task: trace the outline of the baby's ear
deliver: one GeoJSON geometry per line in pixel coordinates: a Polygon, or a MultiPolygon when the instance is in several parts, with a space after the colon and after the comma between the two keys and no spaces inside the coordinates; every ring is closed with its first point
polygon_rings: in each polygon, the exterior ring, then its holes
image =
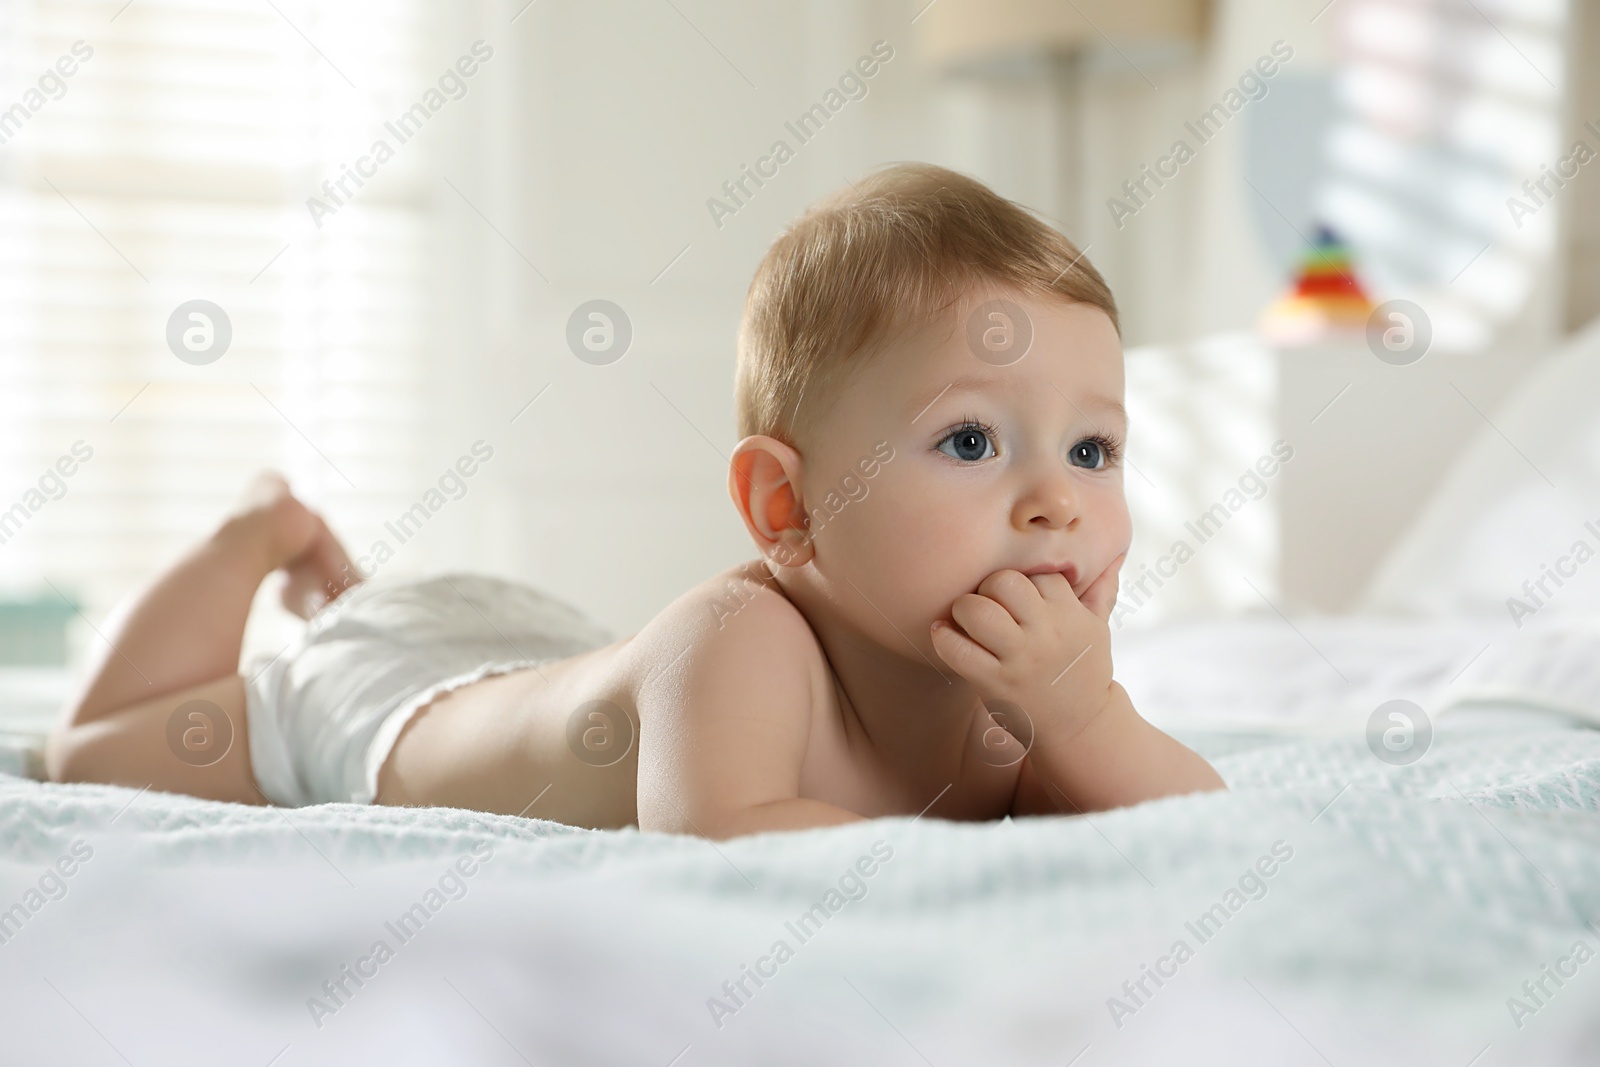
{"type": "Polygon", "coordinates": [[[799,485],[803,469],[803,458],[794,447],[769,436],[753,435],[739,442],[733,452],[730,463],[729,488],[734,504],[762,555],[776,566],[798,566],[810,561],[814,553],[804,504],[799,485]]]}

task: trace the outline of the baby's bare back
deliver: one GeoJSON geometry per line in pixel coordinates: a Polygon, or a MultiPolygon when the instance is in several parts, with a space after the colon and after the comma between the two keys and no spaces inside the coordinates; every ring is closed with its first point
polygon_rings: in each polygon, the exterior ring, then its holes
{"type": "Polygon", "coordinates": [[[451,806],[548,819],[589,828],[615,828],[638,824],[637,787],[641,750],[649,758],[661,735],[651,715],[652,701],[638,699],[647,681],[660,682],[691,653],[702,622],[725,624],[745,608],[760,585],[748,585],[743,564],[688,591],[633,637],[553,663],[487,678],[450,691],[417,712],[400,735],[379,776],[376,803],[451,806]]]}
{"type": "MultiPolygon", "coordinates": [[[[746,781],[756,788],[866,816],[916,811],[927,802],[922,784],[897,780],[851,730],[835,678],[816,636],[758,562],[726,570],[686,592],[633,637],[552,664],[495,676],[452,690],[418,712],[403,731],[379,775],[377,803],[452,806],[547,819],[595,829],[640,825],[640,789],[646,789],[647,828],[673,827],[717,837],[733,831],[719,823],[719,799],[746,781]],[[706,721],[717,694],[740,694],[747,713],[706,721]]],[[[963,783],[971,817],[997,817],[1007,811],[1016,775],[984,766],[981,782],[963,783]]]]}

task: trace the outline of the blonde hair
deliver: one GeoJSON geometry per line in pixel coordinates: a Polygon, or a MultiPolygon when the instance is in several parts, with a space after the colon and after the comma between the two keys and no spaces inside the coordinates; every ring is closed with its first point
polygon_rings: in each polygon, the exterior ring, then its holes
{"type": "Polygon", "coordinates": [[[792,445],[858,361],[900,330],[949,312],[968,291],[983,285],[1089,305],[1104,311],[1121,334],[1114,297],[1100,274],[1065,236],[976,180],[930,163],[901,163],[882,168],[854,186],[811,208],[774,242],[757,268],[748,292],[739,337],[735,390],[738,435],[767,434],[792,445]]]}

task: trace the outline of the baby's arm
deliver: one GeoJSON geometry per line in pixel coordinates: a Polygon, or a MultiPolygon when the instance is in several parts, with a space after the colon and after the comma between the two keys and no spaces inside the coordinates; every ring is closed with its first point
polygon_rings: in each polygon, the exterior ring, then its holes
{"type": "Polygon", "coordinates": [[[650,675],[640,694],[641,730],[637,796],[639,829],[696,834],[718,839],[771,830],[796,829],[860,821],[862,816],[826,802],[800,797],[800,775],[810,733],[813,673],[804,651],[814,639],[800,614],[777,594],[758,594],[736,614],[717,620],[710,611],[685,619],[680,631],[689,649],[650,675]]]}
{"type": "Polygon", "coordinates": [[[1071,813],[1125,806],[1162,796],[1225,788],[1225,783],[1204,758],[1139,716],[1122,685],[1113,681],[1107,705],[1074,737],[1064,740],[1039,737],[1025,759],[1013,804],[1012,815],[1071,813]]]}
{"type": "Polygon", "coordinates": [[[952,616],[960,629],[936,622],[932,635],[937,652],[988,701],[1003,701],[1020,710],[1031,728],[1022,740],[1030,743],[1013,804],[1013,814],[1038,814],[1125,806],[1161,796],[1227,787],[1205,759],[1139,717],[1123,687],[1112,679],[1108,620],[1115,597],[1117,567],[1108,568],[1079,599],[1060,573],[1027,577],[1014,570],[999,571],[985,579],[976,593],[962,595],[952,606],[952,616]]]}

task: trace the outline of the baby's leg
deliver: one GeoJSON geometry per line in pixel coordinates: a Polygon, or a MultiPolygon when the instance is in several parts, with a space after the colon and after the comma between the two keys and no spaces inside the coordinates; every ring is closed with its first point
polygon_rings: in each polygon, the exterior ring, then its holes
{"type": "Polygon", "coordinates": [[[260,582],[275,569],[286,568],[290,579],[284,595],[307,614],[315,608],[303,598],[317,588],[332,597],[353,577],[346,569],[348,561],[320,518],[295,499],[280,476],[268,474],[252,483],[240,508],[139,595],[117,609],[99,631],[104,643],[79,696],[69,706],[47,745],[46,766],[53,780],[107,781],[181,791],[221,799],[261,802],[249,769],[242,679],[237,675],[247,615],[260,582]],[[227,715],[232,727],[195,720],[191,738],[205,739],[207,728],[232,733],[232,745],[215,763],[199,766],[205,757],[187,749],[181,758],[168,742],[168,723],[179,706],[191,700],[207,700],[227,715]]]}
{"type": "Polygon", "coordinates": [[[80,725],[59,725],[46,741],[45,765],[52,782],[96,782],[188,794],[202,798],[258,805],[270,803],[257,787],[250,762],[244,679],[236,672],[207,682],[114,710],[80,725]]]}

